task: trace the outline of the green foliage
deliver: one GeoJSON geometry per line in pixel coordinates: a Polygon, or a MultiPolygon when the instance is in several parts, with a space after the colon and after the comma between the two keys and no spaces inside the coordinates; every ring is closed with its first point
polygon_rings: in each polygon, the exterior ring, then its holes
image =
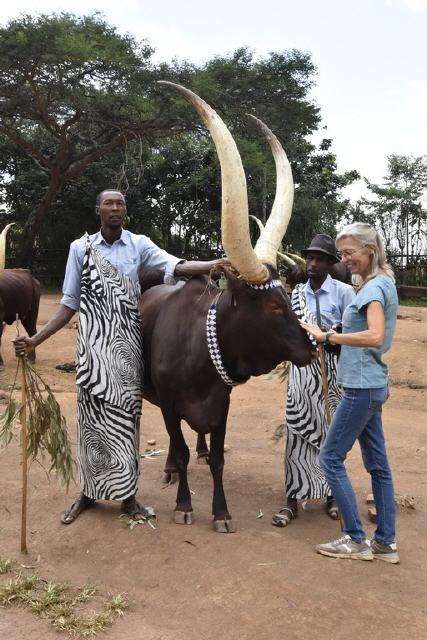
{"type": "MultiPolygon", "coordinates": [[[[27,576],[15,573],[15,577],[0,586],[0,606],[21,605],[41,618],[49,622],[52,627],[59,631],[67,632],[70,636],[83,637],[93,637],[99,632],[105,632],[119,617],[123,616],[128,604],[123,594],[110,595],[108,598],[102,597],[98,611],[84,611],[84,605],[94,600],[97,596],[97,589],[92,585],[86,585],[78,589],[67,583],[56,583],[42,579],[35,574],[27,576]]],[[[11,571],[12,563],[6,560],[9,564],[9,571],[11,571]]]]}
{"type": "Polygon", "coordinates": [[[151,49],[146,42],[139,43],[130,35],[122,36],[98,14],[80,17],[69,13],[20,17],[0,30],[0,171],[3,175],[2,190],[7,216],[21,223],[13,238],[14,248],[24,247],[21,264],[31,263],[30,250],[34,247],[39,255],[38,271],[44,276],[43,250],[60,254],[59,270],[62,274],[69,242],[86,231],[94,231],[98,225],[94,210],[95,194],[107,187],[122,189],[127,193],[130,228],[146,233],[165,247],[187,257],[207,257],[220,252],[220,172],[214,147],[194,110],[183,99],[155,81],[162,78],[184,84],[203,97],[223,117],[238,144],[247,176],[250,211],[265,221],[275,194],[275,167],[267,143],[244,113],[253,113],[267,123],[282,142],[291,161],[297,186],[294,214],[287,239],[288,246],[300,250],[316,231],[331,231],[348,204],[340,198],[340,190],[358,175],[352,172],[339,176],[328,139],[316,149],[306,139],[320,124],[319,107],[307,97],[315,78],[315,68],[309,54],[294,50],[272,53],[260,59],[249,48],[241,48],[229,56],[218,56],[199,67],[187,61],[155,66],[150,62],[151,49]]]}
{"type": "Polygon", "coordinates": [[[363,198],[353,208],[350,220],[366,221],[379,229],[384,239],[387,254],[395,269],[400,283],[419,285],[426,284],[427,266],[427,209],[425,204],[427,189],[427,156],[418,157],[389,155],[387,173],[382,184],[375,184],[365,179],[367,185],[373,196],[373,199],[363,198]]]}
{"type": "MultiPolygon", "coordinates": [[[[122,36],[98,14],[78,17],[68,13],[61,13],[54,15],[24,16],[11,22],[0,30],[0,134],[5,145],[12,144],[18,151],[17,165],[21,170],[27,167],[31,173],[31,182],[38,187],[37,206],[32,199],[21,198],[20,204],[25,205],[21,219],[25,220],[25,254],[30,250],[51,205],[66,183],[82,174],[87,167],[144,132],[165,126],[159,105],[168,101],[154,95],[148,100],[153,80],[157,77],[149,63],[151,48],[145,43],[137,43],[130,35],[122,36]],[[34,166],[28,165],[28,157],[32,160],[34,166]]],[[[15,154],[10,154],[3,164],[13,164],[15,154]]],[[[8,185],[6,181],[5,188],[7,196],[8,185]]]]}
{"type": "Polygon", "coordinates": [[[427,298],[402,298],[398,301],[401,306],[417,307],[427,307],[427,298]]]}
{"type": "Polygon", "coordinates": [[[7,446],[10,442],[13,436],[12,430],[12,426],[15,420],[19,413],[21,406],[18,406],[16,402],[11,398],[10,398],[5,410],[0,416],[0,448],[7,446]]]}
{"type": "MultiPolygon", "coordinates": [[[[42,462],[47,454],[50,460],[49,472],[55,471],[67,489],[74,476],[75,463],[72,456],[71,445],[68,436],[65,418],[61,413],[60,408],[50,388],[33,368],[24,361],[19,361],[18,366],[25,366],[26,380],[26,405],[28,409],[27,440],[27,456],[33,460],[38,460],[42,462]]],[[[12,439],[14,422],[17,417],[21,418],[21,411],[22,405],[18,405],[12,398],[13,386],[9,401],[4,413],[0,417],[0,446],[6,446],[12,439]]]]}
{"type": "Polygon", "coordinates": [[[9,560],[0,558],[0,575],[2,574],[9,573],[12,569],[12,562],[9,560]]]}

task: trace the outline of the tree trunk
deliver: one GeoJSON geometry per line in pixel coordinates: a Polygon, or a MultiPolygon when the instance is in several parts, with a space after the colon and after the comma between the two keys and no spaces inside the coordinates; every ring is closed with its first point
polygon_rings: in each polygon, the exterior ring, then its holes
{"type": "Polygon", "coordinates": [[[52,204],[61,190],[64,180],[59,174],[59,171],[51,172],[51,179],[46,194],[35,210],[34,214],[30,215],[25,228],[23,244],[21,254],[19,261],[19,266],[23,268],[32,268],[35,255],[34,248],[34,244],[49,209],[52,204]]]}

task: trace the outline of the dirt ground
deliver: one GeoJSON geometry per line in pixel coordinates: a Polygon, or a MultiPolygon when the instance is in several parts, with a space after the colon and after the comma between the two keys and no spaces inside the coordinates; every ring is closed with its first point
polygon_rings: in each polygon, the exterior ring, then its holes
{"type": "MultiPolygon", "coordinates": [[[[20,493],[19,449],[15,441],[0,456],[0,556],[27,565],[37,564],[39,574],[48,580],[69,581],[77,586],[89,582],[108,592],[125,593],[131,605],[124,616],[103,637],[118,640],[129,638],[148,640],[215,640],[222,638],[269,640],[283,639],[352,640],[357,638],[421,640],[426,638],[427,582],[427,429],[426,425],[427,309],[400,308],[396,341],[388,358],[391,369],[391,397],[384,409],[384,423],[397,494],[414,497],[416,509],[398,508],[398,536],[401,565],[329,559],[314,553],[315,544],[339,536],[339,526],[326,516],[320,503],[311,503],[287,529],[279,530],[270,525],[271,516],[283,502],[283,440],[277,443],[271,438],[283,415],[285,386],[275,378],[259,377],[233,391],[228,425],[225,482],[228,502],[238,529],[235,534],[219,534],[212,531],[210,509],[212,485],[208,468],[194,463],[195,436],[191,432],[188,441],[194,455],[189,468],[189,481],[194,494],[195,523],[190,527],[171,522],[176,488],[161,484],[164,455],[143,461],[139,496],[144,503],[156,508],[158,529],[142,526],[126,529],[119,520],[119,504],[103,503],[87,512],[69,527],[60,524],[59,516],[79,490],[73,486],[67,496],[53,477],[49,483],[40,465],[33,464],[30,471],[29,510],[29,554],[26,558],[19,553],[20,493]]],[[[51,384],[75,440],[75,401],[74,375],[55,370],[55,365],[74,360],[76,330],[70,325],[38,349],[38,370],[51,384]]],[[[48,624],[26,611],[11,607],[0,610],[0,638],[51,640],[59,635],[48,624]]],[[[147,403],[143,407],[141,450],[147,448],[147,440],[154,439],[156,448],[167,449],[167,437],[159,410],[147,403]]],[[[349,456],[348,465],[369,535],[375,527],[368,520],[365,498],[370,489],[369,476],[364,472],[358,447],[349,456]]],[[[2,389],[13,377],[15,363],[10,344],[16,329],[7,327],[2,343],[7,370],[0,377],[2,389]]],[[[39,324],[45,324],[55,306],[58,296],[43,296],[39,324]]]]}

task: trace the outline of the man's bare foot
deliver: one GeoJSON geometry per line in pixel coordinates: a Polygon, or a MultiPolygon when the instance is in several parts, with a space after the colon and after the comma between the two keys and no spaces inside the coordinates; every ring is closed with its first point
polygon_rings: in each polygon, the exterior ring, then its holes
{"type": "Polygon", "coordinates": [[[131,519],[136,520],[143,518],[148,518],[154,516],[154,511],[150,508],[146,508],[138,503],[135,496],[133,496],[122,501],[121,509],[122,513],[130,517],[131,519]]]}
{"type": "Polygon", "coordinates": [[[62,514],[60,518],[62,524],[70,524],[75,521],[82,512],[95,504],[95,500],[87,497],[82,492],[75,502],[71,506],[71,507],[62,514]]]}

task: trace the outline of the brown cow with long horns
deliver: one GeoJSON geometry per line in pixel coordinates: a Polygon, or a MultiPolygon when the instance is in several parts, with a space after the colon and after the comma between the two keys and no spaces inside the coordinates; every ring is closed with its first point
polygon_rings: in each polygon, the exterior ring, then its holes
{"type": "Polygon", "coordinates": [[[209,463],[214,483],[213,505],[214,529],[219,532],[233,532],[234,526],[226,503],[222,479],[224,460],[223,450],[230,396],[233,386],[247,381],[251,376],[267,373],[285,359],[301,366],[307,365],[313,357],[312,345],[294,315],[276,269],[276,253],[289,222],[293,200],[293,183],[290,165],[279,142],[267,127],[257,120],[269,142],[276,162],[277,176],[276,195],[271,214],[254,250],[250,241],[246,180],[239,153],[230,132],[217,114],[201,99],[189,90],[169,82],[162,82],[178,91],[193,105],[210,132],[218,152],[222,175],[222,243],[233,269],[224,269],[228,288],[220,288],[205,277],[193,278],[179,287],[156,286],[144,293],[140,305],[144,329],[144,345],[146,366],[144,397],[161,408],[170,439],[169,462],[178,470],[179,480],[174,518],[176,523],[189,524],[193,521],[191,497],[187,479],[189,452],[181,430],[181,420],[185,419],[196,432],[211,434],[209,463]]]}

